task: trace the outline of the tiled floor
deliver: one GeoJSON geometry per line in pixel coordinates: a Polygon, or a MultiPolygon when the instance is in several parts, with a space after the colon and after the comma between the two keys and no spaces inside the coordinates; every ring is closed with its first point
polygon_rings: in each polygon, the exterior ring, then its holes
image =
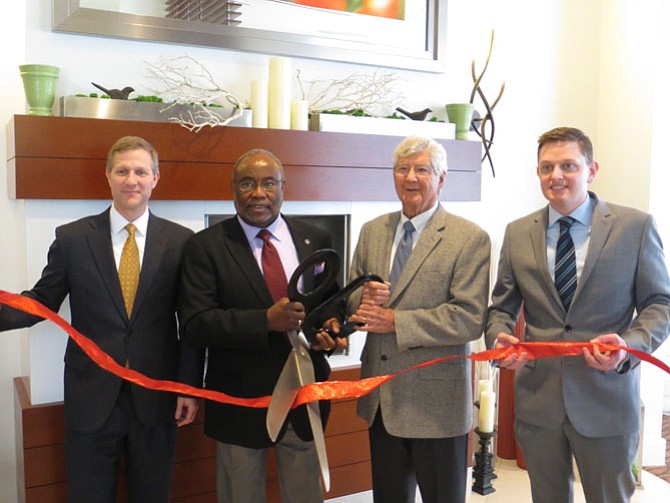
{"type": "MultiPolygon", "coordinates": [[[[515,461],[496,459],[496,465],[495,472],[499,477],[492,482],[496,492],[483,496],[474,493],[469,496],[468,503],[525,503],[531,501],[529,480],[525,471],[518,468],[515,461]]],[[[670,502],[670,485],[657,477],[643,471],[642,487],[636,491],[631,503],[661,503],[670,502]]],[[[368,492],[329,500],[328,503],[372,503],[372,494],[368,492]]],[[[580,484],[575,485],[575,503],[584,503],[585,501],[580,484]]],[[[417,503],[421,502],[420,496],[416,498],[417,503]]]]}

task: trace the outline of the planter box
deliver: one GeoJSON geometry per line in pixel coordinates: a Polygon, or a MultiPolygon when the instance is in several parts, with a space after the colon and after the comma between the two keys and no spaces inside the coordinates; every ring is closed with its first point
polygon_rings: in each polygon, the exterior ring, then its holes
{"type": "MultiPolygon", "coordinates": [[[[140,102],[129,100],[117,100],[97,98],[70,96],[62,96],[60,100],[60,115],[66,117],[100,118],[107,119],[165,122],[170,122],[170,118],[182,116],[187,117],[188,112],[196,109],[189,105],[176,105],[170,106],[166,103],[140,102]]],[[[241,116],[226,124],[232,126],[252,127],[252,111],[245,108],[241,116]]],[[[215,112],[223,116],[230,114],[230,110],[223,107],[209,107],[215,112]]]]}
{"type": "Polygon", "coordinates": [[[336,114],[319,113],[310,115],[309,130],[314,131],[320,131],[401,136],[418,135],[438,139],[455,139],[455,126],[451,123],[428,121],[422,121],[369,117],[360,117],[336,114]]]}

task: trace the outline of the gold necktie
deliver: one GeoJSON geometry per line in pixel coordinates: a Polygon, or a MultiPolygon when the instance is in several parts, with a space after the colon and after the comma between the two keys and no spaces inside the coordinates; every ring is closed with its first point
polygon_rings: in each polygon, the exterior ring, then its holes
{"type": "Polygon", "coordinates": [[[139,250],[135,238],[135,226],[128,223],[125,227],[129,234],[123,248],[118,271],[121,288],[128,317],[130,317],[132,310],[139,280],[140,267],[139,256],[139,250]]]}

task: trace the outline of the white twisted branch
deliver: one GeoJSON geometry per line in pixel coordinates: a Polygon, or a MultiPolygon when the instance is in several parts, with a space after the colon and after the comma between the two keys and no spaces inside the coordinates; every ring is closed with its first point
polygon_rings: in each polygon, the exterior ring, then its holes
{"type": "Polygon", "coordinates": [[[198,132],[205,126],[222,126],[242,115],[243,107],[238,98],[218,85],[209,71],[200,63],[192,57],[186,55],[169,59],[161,58],[157,64],[145,62],[147,66],[147,77],[156,81],[160,84],[161,88],[151,91],[161,97],[169,103],[160,113],[166,113],[176,105],[190,105],[193,109],[186,112],[180,112],[177,116],[168,118],[171,122],[175,122],[192,131],[198,132]],[[223,105],[220,112],[209,104],[223,105]],[[227,110],[226,104],[231,106],[230,115],[224,115],[227,110]]]}

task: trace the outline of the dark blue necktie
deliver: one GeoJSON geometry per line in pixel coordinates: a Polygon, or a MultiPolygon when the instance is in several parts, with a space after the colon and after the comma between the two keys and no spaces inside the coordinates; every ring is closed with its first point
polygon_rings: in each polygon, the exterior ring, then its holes
{"type": "Polygon", "coordinates": [[[390,276],[391,289],[393,290],[397,283],[403,269],[412,251],[413,245],[413,235],[415,229],[411,221],[407,220],[404,225],[404,232],[395,254],[390,276]]]}
{"type": "Polygon", "coordinates": [[[555,265],[555,284],[566,311],[569,307],[572,301],[576,288],[577,281],[576,266],[576,260],[574,244],[570,234],[570,229],[575,220],[573,217],[563,217],[559,219],[560,229],[560,233],[557,245],[555,265]]]}

